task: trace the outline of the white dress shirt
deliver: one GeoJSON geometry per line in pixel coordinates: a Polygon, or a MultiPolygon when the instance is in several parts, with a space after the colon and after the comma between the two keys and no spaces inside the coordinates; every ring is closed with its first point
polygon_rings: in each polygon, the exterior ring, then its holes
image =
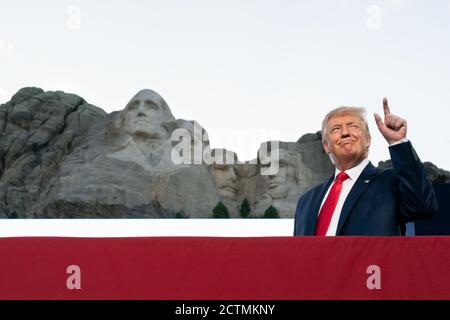
{"type": "MultiPolygon", "coordinates": [[[[335,236],[337,229],[341,213],[344,203],[354,184],[362,172],[369,162],[369,161],[366,157],[361,163],[354,167],[345,171],[349,178],[343,182],[342,189],[334,212],[327,232],[325,236],[335,236]]],[[[331,189],[332,183],[328,189],[323,199],[320,208],[318,215],[331,189]]],[[[335,179],[340,172],[337,168],[335,171],[335,179]]]]}

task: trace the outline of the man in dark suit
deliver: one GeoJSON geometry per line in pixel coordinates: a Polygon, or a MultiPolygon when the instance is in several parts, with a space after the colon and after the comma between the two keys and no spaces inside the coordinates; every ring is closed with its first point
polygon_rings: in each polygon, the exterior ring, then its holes
{"type": "Polygon", "coordinates": [[[295,217],[294,235],[339,236],[343,235],[366,236],[384,236],[405,235],[405,223],[416,220],[428,218],[437,211],[437,203],[432,185],[426,175],[424,167],[406,136],[407,130],[407,121],[390,113],[387,99],[383,98],[384,122],[378,114],[373,114],[379,130],[389,144],[389,148],[393,169],[383,170],[374,167],[367,158],[371,140],[364,108],[342,107],[329,112],[322,124],[322,144],[336,168],[336,173],[330,180],[305,193],[298,201],[295,217]]]}

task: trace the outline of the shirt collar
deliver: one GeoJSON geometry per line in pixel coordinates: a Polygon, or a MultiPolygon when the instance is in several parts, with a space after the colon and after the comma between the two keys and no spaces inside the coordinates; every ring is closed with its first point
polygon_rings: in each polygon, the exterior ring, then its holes
{"type": "MultiPolygon", "coordinates": [[[[369,162],[370,161],[366,158],[357,165],[356,166],[345,171],[352,181],[356,181],[369,162]]],[[[335,171],[335,179],[340,172],[341,171],[336,168],[335,171]]]]}

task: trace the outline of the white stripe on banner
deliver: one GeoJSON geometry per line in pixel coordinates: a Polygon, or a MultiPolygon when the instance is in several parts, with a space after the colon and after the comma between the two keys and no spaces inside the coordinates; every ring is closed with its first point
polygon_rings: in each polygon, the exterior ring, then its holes
{"type": "Polygon", "coordinates": [[[0,237],[27,237],[31,236],[44,237],[136,237],[163,236],[195,236],[228,237],[255,237],[278,236],[292,236],[293,232],[294,219],[17,219],[0,219],[0,237]]]}

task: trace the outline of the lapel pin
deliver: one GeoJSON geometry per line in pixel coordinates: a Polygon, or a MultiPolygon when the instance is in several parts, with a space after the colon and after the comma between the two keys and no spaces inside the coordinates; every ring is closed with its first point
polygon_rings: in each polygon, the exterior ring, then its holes
{"type": "Polygon", "coordinates": [[[371,180],[365,180],[364,183],[368,184],[370,181],[371,180]]]}

